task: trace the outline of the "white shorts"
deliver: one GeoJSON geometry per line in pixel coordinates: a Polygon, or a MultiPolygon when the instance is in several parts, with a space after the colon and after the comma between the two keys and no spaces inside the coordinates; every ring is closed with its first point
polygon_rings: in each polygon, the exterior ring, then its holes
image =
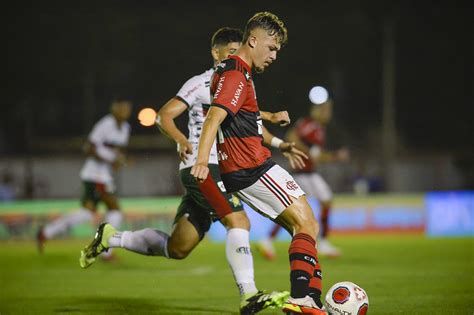
{"type": "Polygon", "coordinates": [[[299,186],[294,179],[288,172],[278,165],[275,165],[264,174],[252,185],[235,193],[240,199],[246,203],[256,211],[265,216],[274,219],[293,203],[292,198],[298,198],[306,194],[299,186]]]}
{"type": "Polygon", "coordinates": [[[322,176],[317,173],[313,172],[314,173],[306,173],[294,174],[294,177],[307,194],[309,196],[314,196],[318,201],[322,202],[326,202],[332,200],[333,196],[332,192],[329,186],[322,176]]]}

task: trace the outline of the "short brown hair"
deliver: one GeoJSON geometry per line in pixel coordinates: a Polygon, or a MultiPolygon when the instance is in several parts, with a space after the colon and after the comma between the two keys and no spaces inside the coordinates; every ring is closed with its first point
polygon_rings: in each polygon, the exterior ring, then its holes
{"type": "Polygon", "coordinates": [[[211,48],[216,46],[217,45],[226,45],[230,43],[235,42],[241,43],[242,41],[242,32],[240,29],[227,27],[223,27],[219,29],[213,34],[211,41],[211,48]]]}
{"type": "Polygon", "coordinates": [[[268,35],[273,36],[275,35],[281,45],[285,45],[288,41],[288,37],[287,30],[282,20],[281,20],[275,15],[269,12],[257,12],[253,17],[248,20],[244,33],[243,40],[244,44],[248,40],[251,31],[256,28],[261,28],[267,31],[268,35]]]}

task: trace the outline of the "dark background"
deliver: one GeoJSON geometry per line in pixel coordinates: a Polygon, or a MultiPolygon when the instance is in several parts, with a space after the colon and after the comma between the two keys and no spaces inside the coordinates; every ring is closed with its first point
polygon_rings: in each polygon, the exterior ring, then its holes
{"type": "MultiPolygon", "coordinates": [[[[34,153],[32,147],[46,139],[84,136],[101,116],[107,113],[111,96],[124,94],[133,98],[135,115],[141,107],[150,106],[157,109],[173,96],[187,79],[211,67],[210,37],[217,28],[227,26],[244,28],[246,21],[256,12],[264,10],[277,14],[287,25],[290,43],[279,53],[278,60],[264,74],[255,76],[260,109],[272,111],[288,109],[294,121],[307,113],[309,108],[308,91],[314,85],[324,85],[335,100],[335,115],[329,131],[332,147],[344,144],[356,152],[376,152],[381,143],[382,97],[383,27],[390,21],[394,24],[395,112],[397,154],[418,152],[455,154],[465,160],[473,157],[473,11],[462,1],[169,1],[132,1],[62,2],[43,1],[33,4],[21,4],[4,11],[5,19],[6,83],[1,105],[0,153],[9,155],[34,153]]],[[[132,120],[133,135],[159,135],[155,128],[141,128],[133,115],[132,120]]],[[[283,130],[272,129],[277,135],[283,135],[283,130]]]]}

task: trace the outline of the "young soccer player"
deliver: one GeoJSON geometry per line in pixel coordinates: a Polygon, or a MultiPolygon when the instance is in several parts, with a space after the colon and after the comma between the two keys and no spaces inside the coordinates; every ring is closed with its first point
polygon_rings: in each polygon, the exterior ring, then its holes
{"type": "MultiPolygon", "coordinates": [[[[101,225],[94,241],[81,254],[81,266],[86,267],[93,263],[95,255],[109,248],[120,247],[146,255],[162,256],[174,259],[184,259],[200,243],[213,221],[220,220],[227,229],[226,248],[226,256],[241,295],[240,314],[252,314],[271,306],[281,306],[288,296],[288,292],[277,292],[267,293],[257,290],[254,279],[253,258],[250,250],[249,235],[250,224],[240,201],[235,197],[227,193],[220,178],[217,159],[217,151],[213,149],[209,158],[211,174],[205,182],[199,185],[190,173],[191,167],[196,162],[197,148],[203,124],[210,102],[209,82],[215,68],[212,68],[188,80],[174,97],[161,108],[157,116],[157,123],[161,131],[176,142],[180,160],[180,179],[187,193],[183,196],[175,218],[173,232],[169,235],[159,230],[149,229],[119,232],[107,224],[101,225]],[[188,126],[189,134],[187,138],[176,126],[174,120],[188,110],[189,120],[188,126]]],[[[242,31],[226,27],[218,30],[213,36],[211,42],[211,53],[215,66],[223,59],[232,54],[240,47],[242,39],[242,31]]],[[[286,123],[289,119],[286,111],[277,114],[265,113],[266,117],[275,123],[286,123]]],[[[284,143],[280,146],[287,151],[291,151],[291,144],[284,143]]],[[[298,155],[294,154],[291,159],[301,159],[298,155]]]]}
{"type": "Polygon", "coordinates": [[[302,190],[288,172],[272,161],[270,151],[262,145],[264,139],[268,141],[269,136],[263,128],[252,76],[252,69],[261,72],[276,60],[277,53],[287,40],[287,31],[282,21],[272,13],[261,12],[254,15],[247,23],[241,48],[232,56],[220,63],[215,70],[211,82],[212,101],[202,129],[196,163],[192,168],[191,173],[198,181],[205,182],[211,173],[208,163],[211,150],[217,135],[217,152],[222,180],[227,191],[235,194],[255,210],[273,219],[286,227],[293,237],[289,250],[291,290],[291,295],[283,307],[283,311],[300,314],[326,314],[320,299],[321,295],[321,272],[316,253],[315,240],[320,228],[302,190]]]}
{"type": "MultiPolygon", "coordinates": [[[[130,117],[132,104],[129,99],[117,98],[112,101],[110,109],[111,113],[99,120],[94,126],[84,147],[88,157],[80,173],[83,184],[83,193],[81,201],[81,208],[59,218],[39,229],[37,236],[38,249],[42,252],[46,240],[51,239],[75,225],[88,221],[92,221],[99,202],[103,202],[108,208],[105,220],[115,227],[119,229],[122,221],[122,214],[115,191],[113,172],[120,169],[126,162],[125,150],[130,136],[130,126],[127,121],[130,117]]],[[[105,254],[104,258],[109,260],[113,257],[110,252],[105,254]]]]}

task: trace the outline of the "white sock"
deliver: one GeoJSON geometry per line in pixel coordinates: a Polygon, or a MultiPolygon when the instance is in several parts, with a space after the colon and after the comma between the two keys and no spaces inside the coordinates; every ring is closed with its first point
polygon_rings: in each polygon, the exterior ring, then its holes
{"type": "Polygon", "coordinates": [[[254,280],[253,256],[250,250],[249,235],[249,231],[238,228],[232,228],[227,231],[226,246],[226,257],[231,268],[241,296],[258,292],[254,280]]]}
{"type": "Polygon", "coordinates": [[[84,208],[80,208],[80,209],[68,214],[64,215],[50,223],[45,226],[43,231],[44,235],[47,239],[51,239],[67,230],[69,227],[88,221],[92,221],[93,217],[93,213],[89,210],[84,208]]]}
{"type": "Polygon", "coordinates": [[[108,243],[110,248],[119,247],[144,255],[159,256],[163,256],[169,258],[167,247],[169,235],[161,231],[148,228],[137,231],[125,231],[116,233],[109,238],[108,243]]]}
{"type": "MultiPolygon", "coordinates": [[[[123,215],[121,211],[116,209],[110,209],[112,210],[108,210],[105,216],[105,221],[112,225],[115,229],[120,229],[123,217],[123,215]]],[[[110,249],[107,251],[102,253],[101,255],[105,258],[109,257],[113,255],[113,251],[114,250],[110,249]]]]}

